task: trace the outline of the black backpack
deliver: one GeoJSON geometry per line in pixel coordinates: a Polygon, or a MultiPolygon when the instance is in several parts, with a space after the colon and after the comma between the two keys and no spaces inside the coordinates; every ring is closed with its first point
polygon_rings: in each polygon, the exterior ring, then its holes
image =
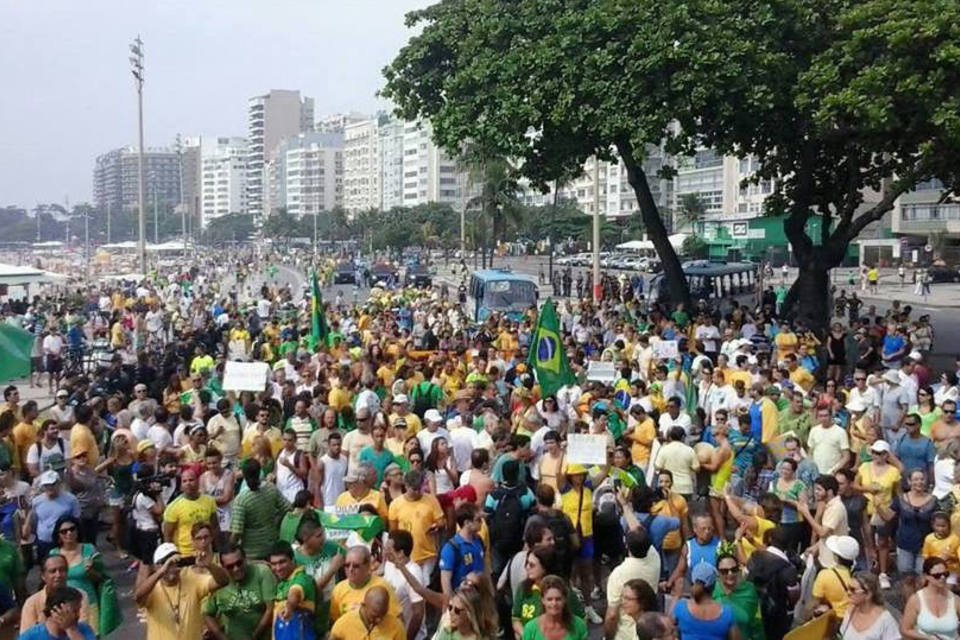
{"type": "Polygon", "coordinates": [[[493,538],[493,545],[503,556],[508,557],[520,551],[523,547],[523,537],[526,515],[523,510],[520,498],[526,490],[522,485],[518,487],[496,489],[492,494],[497,503],[490,522],[490,530],[496,534],[493,538]]]}
{"type": "Polygon", "coordinates": [[[416,386],[412,393],[412,410],[415,415],[422,419],[427,410],[436,408],[434,402],[432,391],[435,386],[432,382],[425,381],[416,386]]]}

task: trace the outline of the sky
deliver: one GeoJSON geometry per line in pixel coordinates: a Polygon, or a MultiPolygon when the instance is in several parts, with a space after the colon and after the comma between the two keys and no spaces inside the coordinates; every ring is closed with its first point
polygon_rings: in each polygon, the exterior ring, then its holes
{"type": "Polygon", "coordinates": [[[130,70],[128,46],[139,33],[145,44],[144,122],[146,147],[172,146],[175,136],[246,136],[247,98],[276,89],[298,89],[315,100],[315,116],[354,111],[371,114],[390,105],[374,95],[383,84],[382,71],[413,33],[404,26],[404,13],[431,4],[432,0],[12,0],[0,1],[0,177],[0,206],[15,205],[31,208],[39,203],[91,201],[94,157],[113,148],[137,143],[136,91],[130,70]]]}

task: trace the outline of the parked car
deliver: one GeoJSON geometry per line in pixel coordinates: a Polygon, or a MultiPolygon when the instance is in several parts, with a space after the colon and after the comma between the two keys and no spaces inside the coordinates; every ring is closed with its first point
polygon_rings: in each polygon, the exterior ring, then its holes
{"type": "Polygon", "coordinates": [[[956,283],[960,282],[960,266],[933,265],[926,269],[930,283],[942,283],[947,282],[956,283]]]}
{"type": "Polygon", "coordinates": [[[420,288],[429,288],[432,284],[432,277],[430,271],[424,266],[420,265],[416,265],[407,268],[405,276],[405,286],[420,288]]]}
{"type": "Polygon", "coordinates": [[[357,284],[356,279],[356,271],[354,265],[349,262],[343,262],[337,265],[333,280],[334,284],[357,284]]]}

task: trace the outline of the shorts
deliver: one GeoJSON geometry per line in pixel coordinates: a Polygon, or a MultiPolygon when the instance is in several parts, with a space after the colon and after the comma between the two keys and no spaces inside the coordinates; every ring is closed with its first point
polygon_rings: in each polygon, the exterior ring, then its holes
{"type": "Polygon", "coordinates": [[[579,559],[589,560],[594,558],[594,538],[591,536],[581,538],[581,544],[576,557],[579,559]]]}
{"type": "Polygon", "coordinates": [[[46,358],[46,371],[52,374],[61,372],[63,367],[63,363],[61,358],[57,356],[48,355],[46,358]]]}
{"type": "Polygon", "coordinates": [[[31,373],[40,373],[44,372],[44,365],[43,367],[44,360],[43,356],[36,356],[30,358],[31,369],[31,373]]]}

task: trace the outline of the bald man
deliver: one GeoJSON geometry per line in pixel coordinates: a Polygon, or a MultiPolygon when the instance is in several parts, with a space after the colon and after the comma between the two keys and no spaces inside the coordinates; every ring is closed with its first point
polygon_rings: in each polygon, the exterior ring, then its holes
{"type": "Polygon", "coordinates": [[[331,640],[347,640],[363,637],[376,638],[380,640],[406,640],[407,636],[403,625],[397,616],[389,613],[391,596],[386,587],[375,586],[367,589],[360,607],[349,611],[338,618],[331,631],[331,640]]]}

